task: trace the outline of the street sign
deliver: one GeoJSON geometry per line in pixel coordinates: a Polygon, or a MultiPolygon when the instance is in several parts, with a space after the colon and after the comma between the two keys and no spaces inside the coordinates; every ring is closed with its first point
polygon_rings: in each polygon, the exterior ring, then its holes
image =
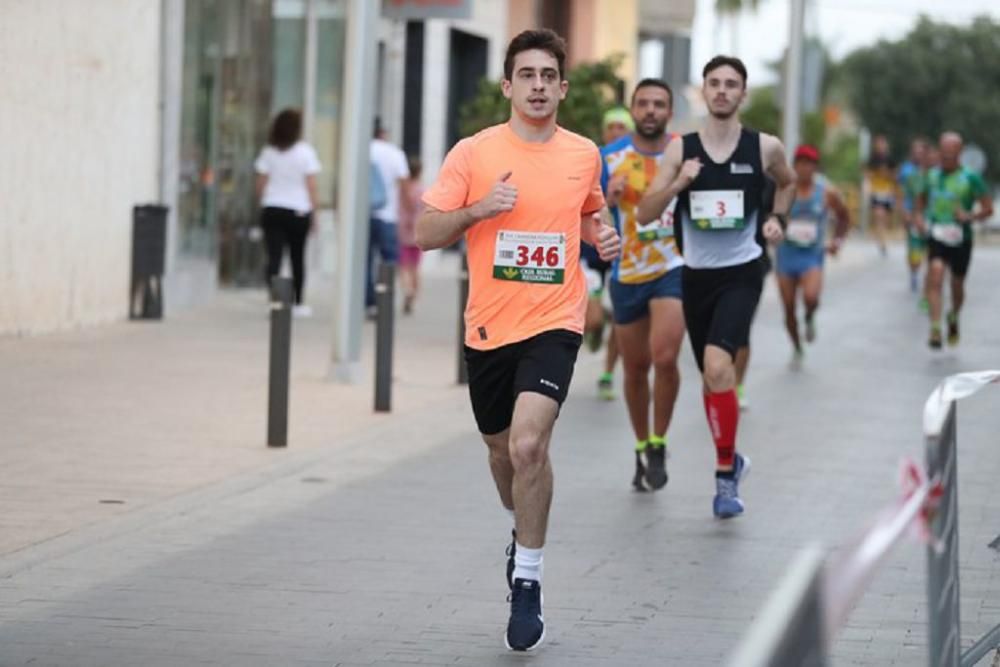
{"type": "Polygon", "coordinates": [[[959,157],[960,164],[965,167],[978,173],[983,173],[987,166],[988,162],[984,150],[977,145],[970,143],[964,147],[959,157]]]}

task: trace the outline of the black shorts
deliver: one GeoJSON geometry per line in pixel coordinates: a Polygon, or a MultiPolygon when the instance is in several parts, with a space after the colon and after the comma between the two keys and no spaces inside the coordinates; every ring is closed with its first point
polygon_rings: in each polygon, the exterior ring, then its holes
{"type": "Polygon", "coordinates": [[[683,289],[683,306],[688,332],[699,369],[704,370],[704,348],[710,344],[724,349],[734,357],[739,348],[748,345],[750,329],[763,287],[763,263],[758,259],[741,265],[717,269],[695,269],[685,266],[682,273],[683,289]]]}
{"type": "Polygon", "coordinates": [[[970,239],[959,246],[948,246],[932,238],[928,242],[928,256],[930,260],[941,259],[950,270],[954,277],[965,278],[971,262],[973,243],[970,239]]]}
{"type": "Polygon", "coordinates": [[[871,208],[881,208],[890,213],[893,211],[895,201],[893,195],[872,194],[870,201],[871,208]]]}
{"type": "Polygon", "coordinates": [[[561,406],[567,395],[578,351],[582,341],[582,335],[566,330],[555,330],[541,333],[531,338],[490,350],[477,350],[466,346],[465,351],[472,407],[479,430],[482,434],[490,435],[502,432],[511,425],[515,400],[521,392],[530,391],[550,397],[561,406]]]}

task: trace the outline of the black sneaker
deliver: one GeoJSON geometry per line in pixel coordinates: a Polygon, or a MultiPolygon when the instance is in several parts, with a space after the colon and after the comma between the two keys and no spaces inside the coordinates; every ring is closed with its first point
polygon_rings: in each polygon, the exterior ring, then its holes
{"type": "Polygon", "coordinates": [[[511,610],[510,617],[505,635],[505,642],[507,649],[515,651],[530,651],[538,647],[544,639],[545,631],[542,609],[541,589],[538,581],[517,578],[514,583],[511,595],[511,610]]]}
{"type": "Polygon", "coordinates": [[[658,490],[664,487],[667,483],[668,479],[668,475],[665,464],[666,456],[666,446],[656,446],[649,444],[645,451],[645,461],[646,465],[645,480],[651,490],[658,490]]]}
{"type": "Polygon", "coordinates": [[[509,589],[513,589],[514,580],[513,578],[513,574],[515,567],[516,541],[516,531],[512,529],[512,540],[505,550],[505,554],[507,555],[506,572],[506,577],[509,589]]]}
{"type": "Polygon", "coordinates": [[[632,485],[635,491],[644,492],[648,490],[646,486],[645,477],[646,469],[643,460],[643,453],[639,451],[635,451],[635,459],[636,467],[634,476],[632,481],[632,485]]]}
{"type": "Polygon", "coordinates": [[[957,314],[951,311],[947,316],[947,342],[949,346],[956,346],[960,340],[959,323],[957,314]]]}
{"type": "Polygon", "coordinates": [[[940,329],[932,329],[928,343],[929,347],[933,350],[939,350],[943,348],[942,335],[940,329]]]}

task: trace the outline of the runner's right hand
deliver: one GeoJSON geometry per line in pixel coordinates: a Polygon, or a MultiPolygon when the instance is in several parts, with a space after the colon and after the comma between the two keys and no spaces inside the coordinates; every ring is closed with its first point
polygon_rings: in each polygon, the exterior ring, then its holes
{"type": "Polygon", "coordinates": [[[499,177],[488,194],[477,203],[476,217],[481,220],[488,219],[512,210],[516,202],[518,191],[517,186],[507,182],[513,172],[509,171],[499,177]]]}
{"type": "Polygon", "coordinates": [[[680,175],[684,177],[689,184],[695,180],[698,176],[702,167],[701,162],[699,158],[691,158],[683,162],[680,171],[680,175]]]}

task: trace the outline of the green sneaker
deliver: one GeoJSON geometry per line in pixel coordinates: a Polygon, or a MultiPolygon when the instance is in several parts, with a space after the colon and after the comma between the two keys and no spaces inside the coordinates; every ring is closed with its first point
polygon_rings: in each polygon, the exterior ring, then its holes
{"type": "Polygon", "coordinates": [[[941,330],[939,325],[933,325],[931,329],[928,345],[933,350],[939,350],[943,347],[941,330]]]}
{"type": "Polygon", "coordinates": [[[585,332],[584,337],[584,341],[586,346],[591,353],[595,353],[600,350],[602,343],[602,335],[603,331],[599,329],[600,330],[590,330],[585,332]]]}
{"type": "Polygon", "coordinates": [[[816,335],[815,317],[813,316],[805,319],[805,338],[806,342],[811,343],[815,342],[816,335]]]}
{"type": "Polygon", "coordinates": [[[947,318],[947,342],[949,346],[955,346],[959,343],[960,337],[959,330],[958,315],[953,311],[948,313],[947,318]]]}
{"type": "Polygon", "coordinates": [[[597,383],[598,391],[598,397],[603,400],[608,401],[613,401],[616,397],[613,388],[613,374],[609,373],[603,373],[599,378],[597,383]]]}
{"type": "Polygon", "coordinates": [[[737,386],[737,392],[738,404],[740,411],[745,411],[749,410],[750,404],[745,391],[744,385],[741,384],[737,386]]]}

